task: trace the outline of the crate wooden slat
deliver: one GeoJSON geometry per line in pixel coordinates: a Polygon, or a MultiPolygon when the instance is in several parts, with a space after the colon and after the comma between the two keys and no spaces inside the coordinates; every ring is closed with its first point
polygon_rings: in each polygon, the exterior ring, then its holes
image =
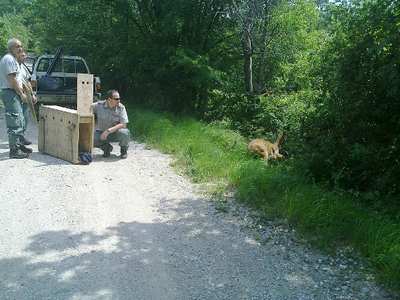
{"type": "Polygon", "coordinates": [[[58,106],[51,106],[41,105],[39,112],[39,133],[38,146],[40,151],[73,163],[79,163],[79,152],[92,152],[93,144],[93,135],[94,119],[93,115],[87,116],[80,116],[77,111],[58,106]]]}

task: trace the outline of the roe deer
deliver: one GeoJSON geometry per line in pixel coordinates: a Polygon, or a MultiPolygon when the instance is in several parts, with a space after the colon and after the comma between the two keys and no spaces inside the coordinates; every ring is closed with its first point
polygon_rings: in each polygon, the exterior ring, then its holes
{"type": "Polygon", "coordinates": [[[262,139],[255,139],[251,141],[248,145],[248,150],[257,154],[263,157],[266,162],[267,163],[269,159],[276,159],[281,158],[284,156],[283,155],[279,153],[279,147],[283,137],[283,133],[281,132],[280,132],[275,142],[273,143],[269,141],[262,139]]]}

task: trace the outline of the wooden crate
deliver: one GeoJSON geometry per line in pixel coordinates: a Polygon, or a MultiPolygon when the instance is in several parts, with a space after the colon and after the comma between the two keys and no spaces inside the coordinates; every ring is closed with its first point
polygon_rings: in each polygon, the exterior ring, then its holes
{"type": "Polygon", "coordinates": [[[77,110],[70,109],[53,105],[44,105],[39,108],[39,130],[38,147],[40,151],[73,163],[79,163],[79,152],[86,152],[92,153],[93,145],[94,121],[94,117],[91,110],[91,105],[93,102],[93,74],[77,74],[77,110]]]}
{"type": "Polygon", "coordinates": [[[92,153],[93,145],[93,141],[94,119],[93,115],[81,115],[75,110],[53,105],[49,106],[44,105],[40,107],[39,114],[39,130],[38,147],[40,151],[73,163],[79,163],[79,152],[87,152],[92,153]]]}

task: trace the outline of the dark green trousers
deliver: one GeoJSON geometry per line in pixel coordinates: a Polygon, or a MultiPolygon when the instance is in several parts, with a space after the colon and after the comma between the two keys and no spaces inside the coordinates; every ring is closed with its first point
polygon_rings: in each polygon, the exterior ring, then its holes
{"type": "Polygon", "coordinates": [[[130,133],[129,129],[125,128],[122,128],[115,132],[108,135],[107,140],[101,140],[100,137],[102,133],[102,131],[98,130],[95,131],[94,138],[94,146],[96,147],[100,147],[105,144],[112,142],[118,142],[120,147],[128,147],[129,145],[130,137],[130,133]]]}
{"type": "Polygon", "coordinates": [[[10,89],[6,89],[1,91],[0,96],[3,102],[5,109],[5,115],[7,130],[9,141],[9,147],[12,148],[20,144],[20,140],[24,133],[25,129],[25,120],[22,103],[20,97],[16,94],[14,90],[10,89]]]}

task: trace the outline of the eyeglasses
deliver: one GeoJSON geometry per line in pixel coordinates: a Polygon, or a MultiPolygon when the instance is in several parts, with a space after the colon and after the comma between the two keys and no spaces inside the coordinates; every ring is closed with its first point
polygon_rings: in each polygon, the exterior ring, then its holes
{"type": "Polygon", "coordinates": [[[115,97],[111,98],[116,101],[120,101],[120,98],[113,98],[115,97]]]}

